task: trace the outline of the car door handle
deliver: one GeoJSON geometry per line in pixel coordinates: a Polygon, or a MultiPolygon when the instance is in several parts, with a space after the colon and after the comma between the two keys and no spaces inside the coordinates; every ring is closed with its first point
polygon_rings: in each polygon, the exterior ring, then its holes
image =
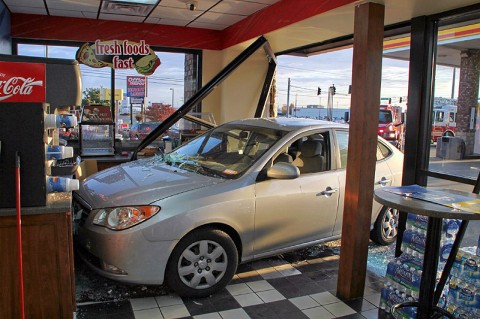
{"type": "Polygon", "coordinates": [[[384,186],[385,186],[389,183],[391,183],[391,180],[384,177],[382,177],[380,181],[377,182],[377,184],[384,186]]]}
{"type": "Polygon", "coordinates": [[[318,195],[316,196],[321,195],[329,197],[330,196],[338,191],[338,189],[332,189],[331,187],[327,187],[326,189],[318,194],[316,194],[318,195]]]}

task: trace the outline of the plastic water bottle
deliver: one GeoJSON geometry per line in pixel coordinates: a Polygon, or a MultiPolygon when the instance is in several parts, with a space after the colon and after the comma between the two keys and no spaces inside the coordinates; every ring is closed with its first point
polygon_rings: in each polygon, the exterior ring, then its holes
{"type": "Polygon", "coordinates": [[[477,244],[476,253],[477,256],[480,256],[480,236],[479,236],[477,244]]]}
{"type": "Polygon", "coordinates": [[[79,180],[64,177],[52,176],[46,176],[46,183],[47,193],[60,192],[68,192],[79,189],[79,180]]]}
{"type": "Polygon", "coordinates": [[[58,146],[46,145],[45,148],[46,160],[58,159],[62,159],[66,158],[73,157],[73,147],[63,146],[58,146]]]}
{"type": "Polygon", "coordinates": [[[72,115],[60,114],[45,114],[44,119],[44,125],[46,129],[49,128],[71,128],[77,126],[77,120],[76,116],[72,115]]]}
{"type": "Polygon", "coordinates": [[[443,230],[447,238],[454,238],[458,232],[460,227],[461,221],[462,220],[450,219],[446,219],[448,220],[444,220],[443,230]]]}

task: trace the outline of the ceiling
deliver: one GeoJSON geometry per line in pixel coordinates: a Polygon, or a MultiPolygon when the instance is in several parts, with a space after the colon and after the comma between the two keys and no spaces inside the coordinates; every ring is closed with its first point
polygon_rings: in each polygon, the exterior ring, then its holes
{"type": "Polygon", "coordinates": [[[247,17],[272,5],[281,0],[136,0],[143,3],[135,4],[129,3],[123,0],[2,0],[12,13],[19,13],[104,20],[109,20],[188,27],[201,28],[215,30],[222,30],[242,20],[247,17]]]}
{"type": "MultiPolygon", "coordinates": [[[[221,50],[237,45],[243,47],[261,35],[266,36],[274,52],[295,51],[307,55],[313,52],[302,52],[299,48],[353,34],[353,27],[355,7],[363,1],[351,0],[138,0],[142,4],[130,4],[126,2],[135,0],[2,0],[12,14],[12,36],[17,38],[87,42],[100,38],[105,39],[114,39],[120,37],[133,40],[140,38],[152,45],[167,47],[221,50]]],[[[415,17],[449,11],[478,4],[478,0],[375,0],[385,5],[385,25],[393,25],[409,21],[415,17]]],[[[474,37],[457,42],[443,43],[439,53],[439,63],[459,66],[460,51],[466,48],[480,48],[480,33],[474,37]]],[[[409,59],[408,48],[404,48],[388,53],[392,58],[409,59]]]]}

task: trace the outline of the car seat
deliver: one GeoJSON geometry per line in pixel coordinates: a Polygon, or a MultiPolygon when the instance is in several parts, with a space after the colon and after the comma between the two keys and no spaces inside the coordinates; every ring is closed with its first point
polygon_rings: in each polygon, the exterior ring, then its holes
{"type": "Polygon", "coordinates": [[[318,140],[307,140],[302,143],[301,150],[296,159],[291,163],[299,168],[301,174],[303,174],[322,171],[324,168],[324,159],[322,155],[323,147],[322,141],[318,140]]]}

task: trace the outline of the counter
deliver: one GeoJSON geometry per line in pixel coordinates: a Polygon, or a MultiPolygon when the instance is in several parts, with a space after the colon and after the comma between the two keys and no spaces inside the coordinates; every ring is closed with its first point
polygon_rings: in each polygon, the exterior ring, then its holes
{"type": "MultiPolygon", "coordinates": [[[[71,193],[48,194],[46,206],[21,208],[22,224],[22,238],[25,305],[25,317],[31,319],[41,318],[50,319],[65,319],[72,318],[75,310],[75,283],[72,234],[72,218],[70,210],[71,193]]],[[[0,318],[20,318],[19,285],[16,227],[16,208],[1,208],[0,213],[0,249],[3,259],[0,265],[0,289],[2,293],[0,297],[0,318]]]]}

